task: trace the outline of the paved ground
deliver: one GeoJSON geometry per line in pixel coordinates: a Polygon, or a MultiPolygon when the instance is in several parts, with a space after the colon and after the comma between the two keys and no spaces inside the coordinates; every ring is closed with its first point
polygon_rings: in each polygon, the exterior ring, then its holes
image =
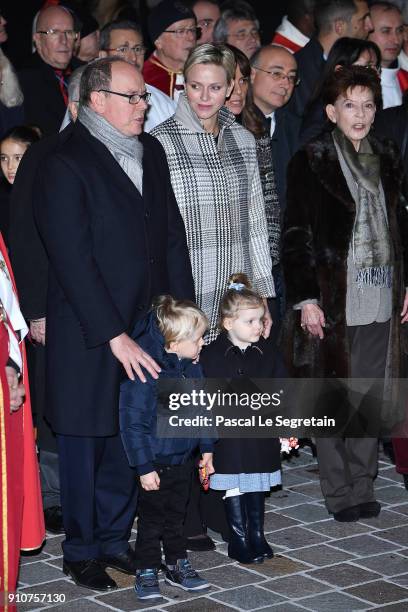
{"type": "Polygon", "coordinates": [[[347,525],[336,523],[328,516],[322,501],[315,461],[306,450],[284,467],[284,489],[271,495],[267,502],[265,532],[276,553],[275,558],[257,567],[245,566],[232,562],[226,555],[224,543],[218,543],[216,552],[190,554],[196,568],[208,579],[212,586],[208,592],[199,596],[191,596],[161,582],[163,599],[148,606],[139,604],[133,592],[133,579],[116,572],[111,573],[120,585],[120,589],[110,594],[99,594],[75,586],[60,570],[62,562],[60,536],[50,537],[40,555],[23,558],[20,575],[20,594],[65,594],[65,604],[49,604],[27,603],[19,605],[19,611],[38,610],[53,607],[54,612],[86,612],[127,611],[147,609],[153,612],[168,610],[175,612],[221,612],[231,610],[262,610],[270,612],[322,611],[385,610],[389,612],[408,612],[408,494],[402,486],[401,477],[384,457],[380,457],[379,475],[376,481],[377,497],[384,508],[378,518],[347,525]]]}

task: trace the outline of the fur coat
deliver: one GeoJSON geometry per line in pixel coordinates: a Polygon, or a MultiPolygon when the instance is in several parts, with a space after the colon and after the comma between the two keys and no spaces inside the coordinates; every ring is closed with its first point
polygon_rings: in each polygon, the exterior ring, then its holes
{"type": "MultiPolygon", "coordinates": [[[[323,378],[331,377],[348,378],[350,369],[350,358],[346,327],[347,259],[355,217],[356,207],[342,172],[331,134],[325,133],[301,150],[293,157],[288,170],[288,194],[283,236],[282,263],[285,277],[288,308],[284,325],[283,347],[293,375],[297,376],[323,378]],[[322,341],[303,332],[300,325],[301,310],[293,310],[293,305],[309,299],[316,299],[324,312],[326,324],[322,341]]],[[[408,324],[401,326],[400,314],[408,281],[408,213],[400,189],[402,178],[399,159],[395,146],[390,141],[382,143],[369,135],[372,150],[380,156],[381,180],[385,194],[388,220],[395,258],[393,280],[393,299],[390,347],[386,377],[393,378],[400,376],[403,354],[407,352],[406,336],[408,324]]]]}

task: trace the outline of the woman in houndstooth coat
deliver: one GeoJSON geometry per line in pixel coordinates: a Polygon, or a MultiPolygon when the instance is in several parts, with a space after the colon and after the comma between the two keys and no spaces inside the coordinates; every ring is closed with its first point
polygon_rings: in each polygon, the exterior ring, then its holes
{"type": "MultiPolygon", "coordinates": [[[[245,272],[251,280],[254,290],[265,298],[275,296],[268,242],[268,233],[254,137],[235,120],[235,116],[223,106],[226,98],[231,92],[235,71],[235,57],[227,47],[203,44],[192,51],[185,65],[186,92],[180,96],[175,114],[150,132],[163,144],[169,166],[172,185],[185,225],[198,305],[209,318],[210,326],[207,342],[215,339],[217,332],[218,307],[230,275],[235,272],[245,272]]],[[[269,315],[265,323],[265,338],[269,335],[271,322],[269,315]]]]}

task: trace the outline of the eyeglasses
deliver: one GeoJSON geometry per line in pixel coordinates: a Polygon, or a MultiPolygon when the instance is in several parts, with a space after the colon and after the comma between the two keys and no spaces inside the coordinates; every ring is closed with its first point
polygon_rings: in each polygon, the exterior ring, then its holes
{"type": "Polygon", "coordinates": [[[105,49],[105,51],[114,52],[121,55],[126,55],[132,52],[136,55],[143,55],[146,51],[146,47],[143,45],[136,45],[132,47],[128,45],[124,45],[116,48],[111,48],[105,49]]]}
{"type": "Polygon", "coordinates": [[[260,35],[260,30],[256,28],[246,31],[240,31],[234,34],[229,34],[229,36],[236,39],[237,40],[241,41],[245,40],[249,38],[254,38],[258,39],[260,35]]]}
{"type": "Polygon", "coordinates": [[[261,71],[270,75],[273,80],[276,81],[287,79],[290,85],[296,86],[300,83],[300,79],[296,74],[290,75],[286,74],[282,71],[278,70],[273,70],[269,71],[258,67],[257,66],[253,66],[254,69],[261,71]]]}
{"type": "Polygon", "coordinates": [[[38,33],[46,35],[50,38],[53,39],[57,39],[62,35],[68,39],[71,40],[76,40],[78,37],[78,32],[71,30],[47,29],[49,30],[43,31],[39,31],[35,32],[38,33]]]}
{"type": "Polygon", "coordinates": [[[198,27],[191,27],[189,28],[184,28],[172,30],[164,30],[165,33],[172,33],[176,35],[176,37],[180,38],[188,36],[191,36],[198,39],[201,34],[201,29],[198,27]]]}
{"type": "Polygon", "coordinates": [[[151,93],[146,91],[144,93],[140,94],[134,93],[136,94],[126,94],[109,90],[103,89],[97,90],[99,92],[103,92],[116,95],[127,98],[129,103],[130,104],[134,105],[138,104],[141,100],[145,101],[147,103],[149,102],[151,95],[151,93]]]}

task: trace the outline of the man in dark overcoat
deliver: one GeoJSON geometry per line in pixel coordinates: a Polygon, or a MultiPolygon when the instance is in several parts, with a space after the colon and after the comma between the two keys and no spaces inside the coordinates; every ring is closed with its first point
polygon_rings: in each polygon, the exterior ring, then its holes
{"type": "Polygon", "coordinates": [[[79,64],[72,61],[75,42],[78,35],[75,31],[74,17],[68,9],[62,6],[48,6],[40,11],[36,23],[36,30],[33,35],[33,40],[36,50],[26,62],[18,74],[20,83],[24,96],[24,117],[25,123],[38,126],[41,130],[43,135],[50,135],[58,132],[64,116],[68,102],[67,82],[72,70],[79,64]]]}
{"type": "Polygon", "coordinates": [[[50,265],[47,310],[47,416],[56,434],[60,461],[61,496],[66,539],[63,544],[64,570],[77,584],[97,590],[110,590],[117,585],[105,572],[106,565],[132,574],[135,570],[134,555],[127,544],[135,511],[136,478],[127,462],[118,431],[118,396],[121,377],[138,375],[144,382],[143,367],[157,378],[158,366],[128,335],[145,315],[154,296],[168,292],[176,297],[194,299],[194,289],[184,227],[172,189],[165,154],[157,140],[142,131],[147,102],[143,78],[135,67],[118,58],[104,58],[89,65],[82,76],[78,119],[70,135],[40,166],[35,189],[40,194],[35,203],[35,215],[48,255],[50,265]]]}

